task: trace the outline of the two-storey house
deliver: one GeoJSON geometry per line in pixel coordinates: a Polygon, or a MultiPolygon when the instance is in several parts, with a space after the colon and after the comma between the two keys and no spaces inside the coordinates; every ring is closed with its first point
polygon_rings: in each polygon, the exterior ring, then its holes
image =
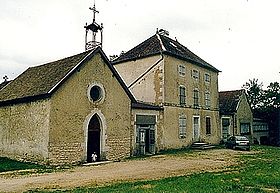
{"type": "MultiPolygon", "coordinates": [[[[122,55],[113,62],[114,66],[123,79],[129,89],[137,100],[146,103],[159,106],[163,109],[159,117],[161,127],[157,127],[155,140],[158,146],[157,149],[178,148],[191,145],[194,142],[201,141],[211,143],[219,143],[221,134],[219,125],[218,94],[218,76],[219,70],[202,59],[193,53],[186,47],[181,44],[176,40],[170,39],[162,29],[154,35],[122,55]]],[[[135,128],[135,138],[140,135],[141,125],[135,128]]]]}

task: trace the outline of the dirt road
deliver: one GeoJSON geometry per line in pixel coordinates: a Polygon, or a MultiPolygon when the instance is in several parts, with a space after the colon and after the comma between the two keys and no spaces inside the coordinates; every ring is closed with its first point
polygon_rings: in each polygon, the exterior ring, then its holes
{"type": "Polygon", "coordinates": [[[58,188],[56,189],[65,188],[71,188],[79,186],[94,185],[100,185],[106,183],[111,183],[121,181],[157,179],[166,177],[190,174],[194,172],[209,171],[214,171],[223,169],[228,166],[236,164],[236,156],[249,152],[239,151],[235,151],[224,149],[211,150],[177,155],[159,155],[139,160],[130,160],[119,162],[109,163],[102,165],[76,167],[67,171],[44,174],[29,175],[12,177],[5,177],[5,175],[0,175],[0,192],[21,192],[38,188],[58,188]]]}

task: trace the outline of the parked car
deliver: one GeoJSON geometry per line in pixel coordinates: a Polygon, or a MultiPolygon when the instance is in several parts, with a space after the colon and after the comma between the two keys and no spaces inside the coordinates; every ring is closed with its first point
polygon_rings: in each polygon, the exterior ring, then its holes
{"type": "Polygon", "coordinates": [[[237,148],[242,149],[248,150],[249,152],[250,148],[250,143],[248,139],[244,136],[231,136],[230,139],[229,137],[225,143],[226,148],[237,149],[237,148]]]}

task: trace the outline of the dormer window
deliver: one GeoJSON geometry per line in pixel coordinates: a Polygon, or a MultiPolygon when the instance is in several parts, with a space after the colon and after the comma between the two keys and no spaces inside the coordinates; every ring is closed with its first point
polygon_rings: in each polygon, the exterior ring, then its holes
{"type": "Polygon", "coordinates": [[[180,76],[185,76],[186,72],[186,68],[185,65],[181,64],[178,66],[178,72],[180,76]]]}

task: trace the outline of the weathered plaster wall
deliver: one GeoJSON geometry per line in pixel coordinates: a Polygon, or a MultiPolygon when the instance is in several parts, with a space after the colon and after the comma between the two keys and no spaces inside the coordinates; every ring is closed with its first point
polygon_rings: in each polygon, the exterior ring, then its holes
{"type": "Polygon", "coordinates": [[[96,113],[102,118],[102,125],[103,139],[102,154],[103,158],[111,160],[124,158],[130,156],[130,119],[131,115],[130,104],[130,100],[121,86],[108,67],[104,62],[98,53],[95,57],[85,64],[72,75],[55,93],[52,97],[51,102],[50,142],[49,140],[50,156],[51,163],[70,163],[83,162],[86,160],[87,130],[88,123],[91,117],[96,113]],[[105,92],[104,99],[100,102],[94,103],[89,100],[88,95],[88,88],[95,83],[102,86],[105,92]]]}
{"type": "Polygon", "coordinates": [[[169,56],[165,56],[164,67],[164,85],[163,102],[165,106],[164,115],[164,129],[165,136],[164,136],[166,148],[175,148],[190,145],[193,141],[193,116],[200,116],[200,140],[212,143],[219,143],[221,133],[218,110],[218,73],[206,69],[190,63],[169,56]],[[186,138],[180,139],[179,136],[179,117],[181,114],[185,115],[187,119],[187,134],[186,138]],[[179,105],[179,86],[184,86],[186,89],[186,105],[182,106],[179,105]],[[194,108],[193,90],[198,88],[199,94],[199,108],[194,108]],[[206,136],[206,117],[210,117],[211,121],[211,134],[206,136]],[[185,65],[186,69],[185,76],[180,76],[178,72],[178,66],[181,64],[185,65]],[[211,105],[208,109],[205,104],[205,92],[210,92],[210,101],[211,105]],[[194,79],[192,76],[192,70],[194,69],[198,70],[200,75],[199,79],[194,79]],[[204,81],[204,73],[208,73],[211,77],[210,83],[204,81]]]}
{"type": "Polygon", "coordinates": [[[15,105],[7,106],[0,107],[0,156],[6,156],[11,158],[28,160],[32,161],[47,162],[48,154],[48,146],[49,136],[48,138],[49,130],[49,120],[50,104],[49,99],[32,102],[19,104],[15,105]]]}
{"type": "Polygon", "coordinates": [[[219,105],[218,100],[218,73],[198,66],[182,60],[180,60],[170,56],[165,56],[164,69],[164,103],[179,104],[179,85],[185,86],[186,90],[186,106],[193,107],[193,90],[198,88],[199,94],[199,107],[203,109],[208,109],[205,105],[205,92],[208,91],[210,92],[210,96],[211,106],[210,110],[217,110],[219,105]],[[178,66],[181,64],[185,65],[186,69],[186,73],[185,76],[180,76],[178,72],[178,66]],[[199,79],[194,79],[192,76],[192,70],[194,69],[199,71],[199,79]],[[209,83],[204,80],[205,72],[211,76],[211,82],[209,83]]]}
{"type": "MultiPolygon", "coordinates": [[[[164,112],[162,112],[163,119],[162,124],[162,130],[160,135],[158,135],[158,142],[159,140],[158,149],[172,148],[176,148],[190,145],[193,141],[193,116],[200,116],[200,139],[207,142],[214,143],[219,143],[221,135],[220,122],[218,111],[218,73],[198,66],[182,60],[177,59],[168,55],[164,55],[163,60],[149,73],[140,80],[133,86],[130,89],[136,97],[139,100],[164,106],[164,112]],[[179,115],[184,114],[187,118],[187,134],[186,138],[182,139],[179,138],[179,115]],[[179,106],[179,85],[185,86],[186,90],[186,101],[188,103],[184,106],[179,106]],[[194,109],[193,90],[198,88],[199,92],[199,108],[194,109]],[[211,135],[206,135],[206,125],[205,120],[207,116],[211,118],[211,135]],[[178,72],[178,67],[181,63],[186,66],[186,72],[185,76],[180,76],[178,72]],[[205,92],[210,92],[210,108],[206,107],[205,100],[205,92]],[[194,69],[198,70],[200,74],[200,78],[197,80],[192,77],[192,70],[194,69]],[[209,74],[211,78],[210,83],[206,82],[204,78],[205,73],[209,74]]],[[[129,62],[122,63],[115,66],[128,84],[130,83],[156,62],[161,59],[161,55],[144,58],[129,62]]]]}
{"type": "MultiPolygon", "coordinates": [[[[253,115],[249,104],[244,93],[241,96],[240,101],[238,105],[237,111],[235,117],[236,115],[236,133],[239,134],[240,134],[240,124],[243,123],[250,123],[251,134],[253,133],[252,125],[253,123],[253,115]]],[[[249,136],[251,137],[251,135],[249,136]]]]}
{"type": "Polygon", "coordinates": [[[220,126],[219,120],[218,118],[219,116],[217,111],[196,110],[189,108],[182,108],[169,106],[164,108],[164,134],[165,134],[163,139],[164,143],[164,149],[169,148],[179,148],[191,145],[194,141],[193,124],[194,124],[193,117],[198,115],[200,119],[200,127],[199,131],[200,141],[216,144],[220,142],[220,129],[218,129],[220,126]],[[186,133],[187,133],[185,138],[179,138],[179,116],[183,114],[186,118],[186,133]],[[210,117],[211,121],[211,134],[206,134],[206,117],[210,117]]]}
{"type": "Polygon", "coordinates": [[[136,98],[137,100],[142,101],[158,104],[162,102],[162,98],[163,88],[162,84],[163,74],[163,62],[161,56],[157,55],[158,56],[153,56],[145,58],[138,60],[121,63],[114,66],[120,74],[128,86],[140,77],[141,77],[138,81],[129,88],[136,98]],[[155,65],[150,71],[148,70],[154,65],[155,65]],[[155,64],[158,62],[157,66],[155,64]],[[141,76],[144,74],[142,78],[141,76]]]}
{"type": "Polygon", "coordinates": [[[159,60],[160,60],[161,57],[158,55],[154,56],[153,56],[145,58],[138,60],[130,61],[121,63],[114,65],[114,66],[123,79],[127,85],[129,85],[141,75],[145,73],[147,70],[148,69],[159,60]]]}

